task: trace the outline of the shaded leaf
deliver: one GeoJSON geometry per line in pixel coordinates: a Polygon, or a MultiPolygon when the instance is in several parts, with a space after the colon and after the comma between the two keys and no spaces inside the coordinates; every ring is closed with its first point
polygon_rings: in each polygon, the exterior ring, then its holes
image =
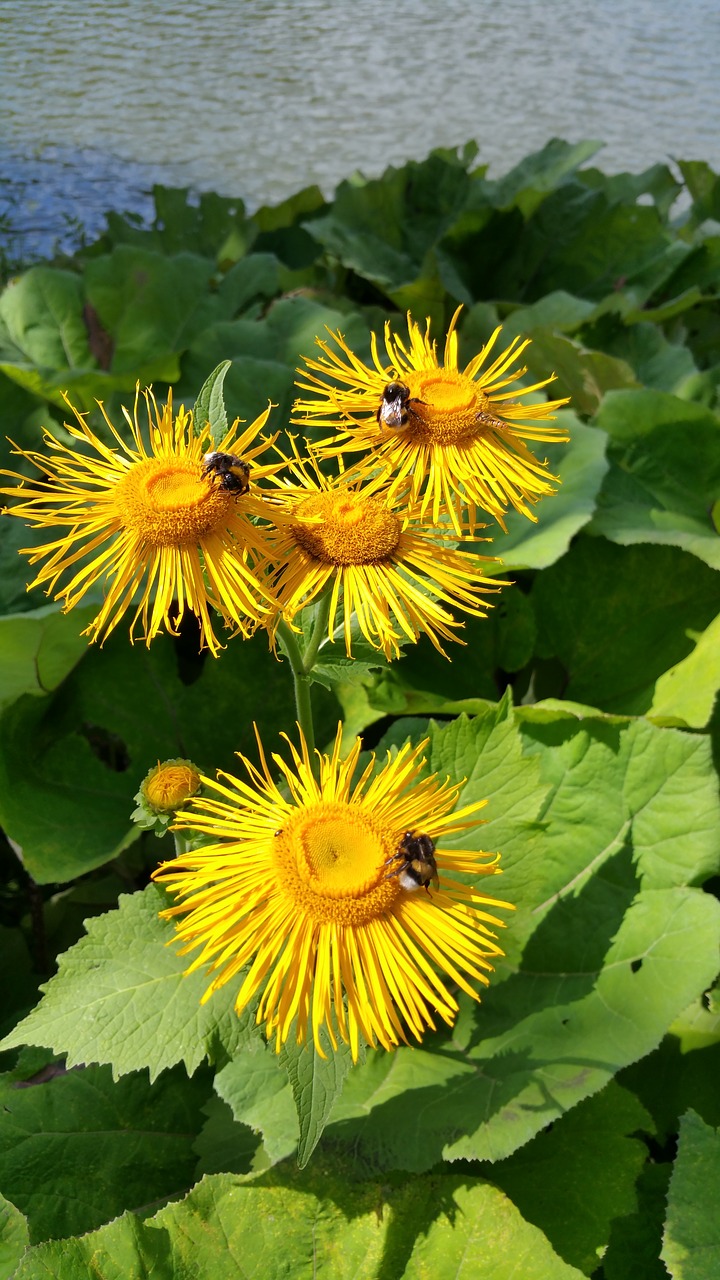
{"type": "Polygon", "coordinates": [[[0,1115],[0,1170],[5,1191],[27,1216],[33,1243],[51,1236],[67,1236],[91,1230],[128,1208],[137,1208],[185,1191],[192,1181],[195,1159],[192,1144],[201,1122],[200,1106],[208,1093],[207,1081],[189,1081],[183,1072],[166,1073],[149,1089],[146,1076],[131,1075],[114,1084],[108,1068],[91,1067],[20,1088],[17,1080],[5,1078],[2,1088],[3,1103],[0,1115]]]}
{"type": "Polygon", "coordinates": [[[720,1226],[715,1198],[711,1191],[720,1184],[720,1131],[710,1128],[693,1111],[689,1111],[681,1121],[678,1153],[669,1187],[667,1216],[661,1255],[673,1280],[714,1280],[720,1269],[720,1226]]]}
{"type": "Polygon", "coordinates": [[[560,1256],[587,1275],[592,1275],[607,1246],[614,1220],[634,1212],[636,1205],[635,1185],[648,1156],[646,1144],[633,1134],[640,1130],[653,1132],[653,1120],[633,1095],[611,1081],[601,1093],[583,1102],[548,1131],[541,1134],[521,1150],[488,1170],[488,1176],[506,1193],[526,1220],[540,1227],[560,1256]]]}
{"type": "Polygon", "coordinates": [[[538,627],[537,651],[541,657],[557,657],[568,672],[562,695],[572,700],[628,714],[639,714],[651,708],[656,679],[689,655],[694,645],[688,631],[702,632],[720,611],[720,576],[695,558],[674,547],[648,546],[619,547],[602,539],[581,537],[562,560],[536,579],[532,593],[538,627]]]}

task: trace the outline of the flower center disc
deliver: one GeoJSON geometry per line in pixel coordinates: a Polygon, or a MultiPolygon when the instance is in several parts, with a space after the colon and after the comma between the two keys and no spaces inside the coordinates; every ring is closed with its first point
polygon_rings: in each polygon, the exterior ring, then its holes
{"type": "Polygon", "coordinates": [[[412,415],[410,420],[414,437],[440,444],[454,443],[473,438],[478,434],[478,414],[482,412],[487,399],[473,380],[462,374],[442,369],[408,375],[407,383],[411,398],[412,415]]]}
{"type": "Polygon", "coordinates": [[[291,528],[293,535],[300,546],[317,560],[338,566],[377,563],[388,559],[396,549],[401,535],[401,523],[393,513],[388,511],[381,498],[368,498],[351,492],[315,494],[304,500],[298,508],[291,528]]]}
{"type": "Polygon", "coordinates": [[[200,465],[191,461],[150,459],[133,466],[117,485],[115,499],[118,514],[124,525],[155,546],[183,545],[196,542],[226,520],[234,500],[231,494],[202,475],[200,465]]]}
{"type": "Polygon", "coordinates": [[[310,913],[316,920],[347,924],[360,925],[383,914],[398,896],[399,888],[397,878],[386,879],[386,861],[393,852],[392,843],[366,810],[345,803],[324,801],[312,808],[299,809],[275,839],[275,855],[277,867],[286,891],[301,909],[310,913]]]}

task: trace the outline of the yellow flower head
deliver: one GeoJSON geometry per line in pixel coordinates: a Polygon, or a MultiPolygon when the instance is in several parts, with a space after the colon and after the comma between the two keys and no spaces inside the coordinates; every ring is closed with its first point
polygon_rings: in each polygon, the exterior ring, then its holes
{"type": "MultiPolygon", "coordinates": [[[[193,414],[182,407],[173,417],[171,393],[166,406],[160,407],[149,389],[144,396],[147,408],[149,449],[145,445],[138,415],[139,391],[132,416],[123,408],[132,440],[124,440],[98,404],[115,444],[109,448],[65,398],[77,421],[65,425],[72,438],[84,446],[81,453],[45,432],[46,453],[16,450],[42,471],[44,479],[29,481],[16,473],[4,473],[22,481],[21,486],[0,491],[20,500],[8,512],[37,528],[57,528],[57,538],[38,547],[22,549],[31,564],[43,563],[31,587],[42,586],[69,610],[100,581],[106,590],[103,604],[86,631],[92,641],[108,636],[131,604],[136,604],[130,628],[131,639],[140,619],[143,637],[148,644],[164,625],[173,635],[186,608],[198,617],[202,645],[216,654],[221,645],[214,632],[210,609],[218,609],[226,622],[247,635],[273,611],[273,600],[266,582],[266,552],[262,532],[248,517],[265,511],[261,501],[245,493],[245,467],[241,468],[243,486],[206,465],[207,453],[224,452],[248,465],[272,442],[259,435],[267,420],[269,409],[241,433],[237,420],[215,450],[209,426],[193,424],[193,414]]],[[[253,482],[279,469],[275,464],[253,468],[253,482]]]]}
{"type": "Polygon", "coordinates": [[[364,476],[374,476],[382,483],[391,475],[390,495],[408,492],[410,504],[421,500],[421,514],[429,513],[434,523],[446,512],[458,533],[463,523],[474,529],[476,507],[493,515],[504,529],[504,514],[510,506],[535,520],[529,505],[554,491],[547,463],[537,460],[523,440],[550,441],[568,439],[563,431],[546,423],[566,400],[522,404],[521,398],[546,386],[552,377],[526,387],[513,386],[527,371],[517,363],[530,341],[517,338],[488,364],[502,329],[498,327],[480,352],[461,370],[458,365],[457,310],[451,321],[445,343],[444,362],[440,364],[428,321],[424,333],[408,314],[408,345],[385,324],[386,363],[379,355],[375,334],[372,339],[372,367],[366,365],[351,351],[340,333],[329,333],[332,343],[317,339],[323,356],[308,360],[296,385],[313,397],[296,401],[294,423],[333,428],[334,440],[318,447],[325,456],[340,456],[353,449],[370,451],[355,467],[364,476]]]}
{"type": "Polygon", "coordinates": [[[175,920],[184,953],[201,947],[188,972],[207,965],[215,975],[203,999],[244,971],[235,1004],[238,1013],[259,993],[256,1019],[281,1048],[295,1020],[297,1043],[305,1042],[309,1027],[319,1054],[323,1026],[334,1049],[342,1038],[357,1057],[360,1041],[390,1049],[434,1026],[435,1013],[451,1026],[459,1008],[447,980],[478,1000],[476,982],[487,984],[492,958],[502,954],[488,925],[503,926],[485,907],[508,907],[456,878],[455,874],[476,876],[497,873],[499,855],[434,846],[445,838],[478,825],[474,815],[486,802],[471,803],[453,813],[461,787],[423,774],[425,741],[415,748],[406,745],[376,773],[373,758],[354,785],[360,741],[341,759],[341,725],[331,754],[320,756],[317,780],[303,735],[298,751],[290,744],[292,765],[272,755],[286,786],[275,784],[260,746],[261,770],[242,758],[250,783],[228,775],[202,782],[211,795],[194,799],[175,824],[210,837],[210,844],[162,865],[154,874],[179,900],[162,915],[175,920]]]}
{"type": "Polygon", "coordinates": [[[281,566],[272,584],[282,613],[288,620],[327,589],[331,594],[327,633],[331,641],[341,621],[348,657],[352,655],[352,626],[353,614],[366,640],[389,659],[398,656],[403,638],[414,642],[424,633],[443,654],[442,640],[462,640],[454,633],[461,625],[443,605],[449,604],[475,616],[484,616],[490,606],[485,597],[503,584],[484,575],[486,569],[499,561],[455,550],[452,530],[424,526],[386,492],[365,491],[347,476],[330,481],[321,474],[312,457],[307,463],[296,457],[289,465],[301,484],[281,489],[271,515],[277,527],[267,535],[273,559],[281,566]]]}

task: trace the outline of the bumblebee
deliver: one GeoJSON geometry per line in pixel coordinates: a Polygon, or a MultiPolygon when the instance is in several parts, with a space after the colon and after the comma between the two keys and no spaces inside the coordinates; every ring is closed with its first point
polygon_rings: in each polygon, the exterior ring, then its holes
{"type": "Polygon", "coordinates": [[[427,834],[405,831],[397,851],[387,860],[386,864],[399,863],[397,867],[391,870],[385,878],[389,879],[396,875],[400,885],[404,890],[413,891],[423,886],[429,894],[430,883],[439,888],[438,870],[435,858],[435,844],[427,834]]]}
{"type": "Polygon", "coordinates": [[[395,381],[390,383],[384,388],[381,404],[377,412],[378,425],[398,429],[406,426],[411,416],[417,416],[412,407],[413,403],[417,404],[424,402],[411,398],[409,388],[403,382],[395,381]]]}
{"type": "Polygon", "coordinates": [[[216,479],[221,487],[227,492],[239,496],[246,494],[250,487],[249,477],[250,471],[250,466],[240,458],[228,453],[215,451],[205,454],[203,461],[203,475],[216,479]]]}

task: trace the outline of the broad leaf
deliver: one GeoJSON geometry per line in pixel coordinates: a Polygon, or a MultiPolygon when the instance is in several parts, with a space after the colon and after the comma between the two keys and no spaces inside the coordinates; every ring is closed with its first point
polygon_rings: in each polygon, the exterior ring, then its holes
{"type": "Polygon", "coordinates": [[[200,1107],[208,1093],[208,1081],[190,1081],[183,1072],[166,1073],[149,1089],[146,1075],[131,1075],[114,1084],[108,1068],[91,1067],[58,1075],[41,1084],[33,1080],[24,1088],[14,1079],[6,1077],[1,1085],[3,1104],[0,1113],[0,1172],[6,1193],[27,1216],[32,1241],[77,1234],[93,1229],[129,1208],[139,1209],[152,1202],[183,1192],[192,1184],[195,1161],[193,1141],[202,1121],[200,1107]]]}
{"type": "Polygon", "coordinates": [[[209,979],[202,971],[185,976],[188,960],[178,954],[173,924],[159,919],[158,912],[169,904],[165,893],[151,885],[144,892],[121,897],[118,909],[87,921],[87,935],[60,958],[58,974],[46,985],[43,1001],[1,1042],[4,1049],[35,1043],[67,1056],[68,1066],[95,1062],[112,1065],[115,1077],[147,1067],[153,1080],[164,1069],[182,1061],[190,1074],[206,1059],[222,1063],[254,1035],[250,1013],[239,1019],[233,1008],[235,989],[229,983],[206,1004],[200,1004],[209,979]]]}
{"type": "Polygon", "coordinates": [[[512,758],[513,723],[496,712],[433,732],[429,766],[443,775],[467,778],[462,803],[488,796],[487,823],[472,839],[482,848],[503,850],[503,879],[483,888],[520,906],[501,939],[509,956],[478,1008],[466,1006],[452,1038],[433,1047],[369,1055],[367,1065],[354,1071],[331,1118],[327,1140],[348,1145],[372,1167],[424,1170],[441,1158],[503,1159],[581,1100],[599,1091],[618,1070],[654,1050],[693,989],[698,996],[715,977],[720,906],[712,897],[687,886],[718,870],[720,813],[708,741],[648,724],[584,720],[528,707],[517,713],[521,762],[539,766],[539,782],[551,787],[534,823],[513,823],[513,800],[522,798],[529,780],[512,758]]]}
{"type": "Polygon", "coordinates": [[[541,657],[559,659],[567,673],[562,695],[569,699],[628,714],[641,714],[652,706],[656,679],[689,655],[694,645],[688,631],[702,632],[720,611],[720,575],[688,554],[668,545],[620,547],[598,538],[580,537],[564,558],[536,579],[532,594],[538,626],[538,652],[541,657]]]}
{"type": "Polygon", "coordinates": [[[598,424],[612,437],[609,452],[611,466],[598,499],[598,508],[589,529],[623,545],[652,542],[675,545],[694,554],[716,569],[720,567],[720,541],[709,512],[720,488],[720,420],[707,409],[657,391],[617,392],[607,396],[597,417],[598,424]]]}
{"type": "Polygon", "coordinates": [[[678,1152],[668,1194],[668,1211],[661,1255],[673,1280],[715,1280],[720,1270],[720,1223],[718,1219],[715,1191],[720,1182],[720,1131],[710,1128],[694,1112],[690,1111],[682,1118],[678,1152]]]}
{"type": "Polygon", "coordinates": [[[647,1147],[637,1132],[653,1133],[652,1119],[633,1095],[612,1082],[599,1094],[583,1103],[508,1159],[488,1168],[487,1175],[508,1195],[527,1221],[532,1222],[542,1230],[561,1256],[587,1275],[592,1275],[609,1241],[613,1221],[635,1211],[636,1205],[635,1185],[647,1158],[647,1147]]]}
{"type": "Polygon", "coordinates": [[[29,1233],[27,1221],[23,1214],[12,1204],[0,1195],[0,1280],[10,1280],[15,1273],[16,1268],[29,1243],[29,1233]]]}
{"type": "MultiPolygon", "coordinates": [[[[586,525],[593,515],[597,496],[607,469],[605,457],[606,438],[604,434],[583,425],[566,409],[557,415],[557,424],[568,430],[571,441],[567,444],[551,444],[538,447],[537,452],[548,459],[550,470],[559,480],[557,492],[540,503],[532,512],[537,518],[536,523],[513,511],[506,518],[508,534],[493,529],[493,553],[500,556],[506,569],[528,568],[539,569],[551,565],[565,554],[573,537],[586,525]]],[[[489,548],[479,544],[476,550],[487,555],[489,548]]]]}

